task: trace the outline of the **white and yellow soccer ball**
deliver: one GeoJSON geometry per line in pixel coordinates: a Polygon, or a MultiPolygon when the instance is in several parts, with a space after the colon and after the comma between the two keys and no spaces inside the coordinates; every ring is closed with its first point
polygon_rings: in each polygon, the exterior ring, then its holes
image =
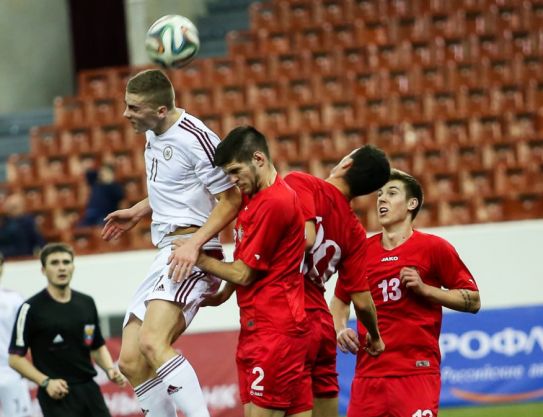
{"type": "Polygon", "coordinates": [[[147,33],[146,38],[145,45],[148,55],[152,61],[164,67],[171,68],[177,68],[185,66],[192,61],[197,54],[200,47],[199,35],[196,26],[186,17],[179,15],[167,15],[160,18],[152,24],[147,33]]]}

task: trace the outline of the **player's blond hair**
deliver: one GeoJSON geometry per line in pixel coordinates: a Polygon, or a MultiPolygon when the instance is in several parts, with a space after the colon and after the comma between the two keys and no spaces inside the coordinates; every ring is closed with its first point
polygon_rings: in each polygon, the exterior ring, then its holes
{"type": "Polygon", "coordinates": [[[128,81],[126,91],[129,93],[143,96],[148,104],[155,107],[165,106],[169,111],[175,107],[175,95],[173,87],[170,80],[168,78],[162,71],[152,69],[139,72],[128,81]]]}

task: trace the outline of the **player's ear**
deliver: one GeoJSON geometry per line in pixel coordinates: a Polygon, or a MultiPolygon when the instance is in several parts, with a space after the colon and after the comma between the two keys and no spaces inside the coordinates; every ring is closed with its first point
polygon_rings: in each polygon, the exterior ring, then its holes
{"type": "Polygon", "coordinates": [[[159,116],[159,117],[164,118],[167,116],[168,112],[168,110],[166,106],[163,105],[158,107],[157,112],[159,116]]]}
{"type": "Polygon", "coordinates": [[[253,158],[252,158],[256,165],[260,167],[264,165],[267,159],[264,154],[260,151],[255,151],[253,154],[253,158]]]}
{"type": "Polygon", "coordinates": [[[412,211],[412,210],[416,209],[419,205],[419,200],[416,198],[410,198],[407,205],[408,209],[412,211]]]}

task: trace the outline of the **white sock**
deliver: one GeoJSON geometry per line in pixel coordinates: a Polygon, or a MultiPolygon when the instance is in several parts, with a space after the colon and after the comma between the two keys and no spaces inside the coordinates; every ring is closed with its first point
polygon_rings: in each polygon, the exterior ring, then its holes
{"type": "Polygon", "coordinates": [[[166,388],[160,378],[155,378],[148,380],[134,388],[136,395],[144,416],[149,417],[176,417],[175,403],[173,401],[167,393],[166,388]]]}
{"type": "Polygon", "coordinates": [[[166,388],[166,391],[174,401],[178,409],[182,411],[187,417],[210,417],[196,373],[186,358],[180,355],[174,357],[165,363],[157,370],[157,374],[166,388]]]}

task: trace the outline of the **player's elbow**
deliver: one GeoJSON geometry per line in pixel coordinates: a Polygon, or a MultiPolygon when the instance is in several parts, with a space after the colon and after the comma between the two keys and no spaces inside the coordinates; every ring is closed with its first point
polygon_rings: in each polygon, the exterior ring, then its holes
{"type": "Polygon", "coordinates": [[[468,311],[474,314],[478,312],[479,311],[481,307],[481,303],[480,296],[478,291],[476,291],[472,293],[472,297],[473,299],[470,310],[468,311]]]}
{"type": "Polygon", "coordinates": [[[8,365],[13,369],[16,371],[18,371],[18,365],[20,362],[21,356],[20,356],[16,354],[9,354],[8,361],[8,365]]]}
{"type": "Polygon", "coordinates": [[[252,283],[254,279],[252,278],[251,274],[243,272],[241,272],[238,276],[236,282],[236,284],[243,286],[247,286],[251,284],[252,283]]]}

